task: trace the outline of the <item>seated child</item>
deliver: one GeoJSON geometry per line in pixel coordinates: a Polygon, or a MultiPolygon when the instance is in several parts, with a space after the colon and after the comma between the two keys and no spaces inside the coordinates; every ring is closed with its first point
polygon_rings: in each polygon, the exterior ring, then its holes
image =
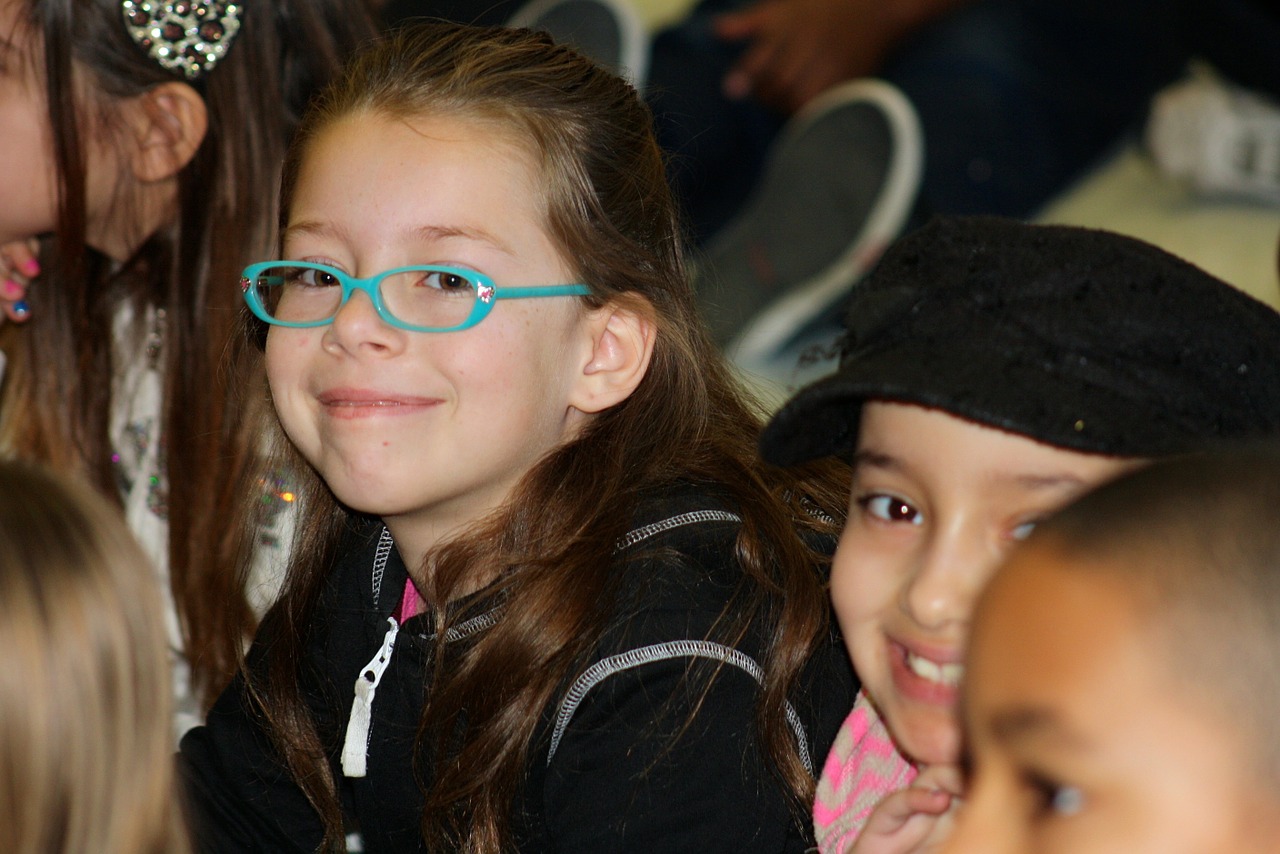
{"type": "Polygon", "coordinates": [[[27,463],[0,460],[0,647],[6,659],[0,670],[0,850],[16,854],[186,852],[190,848],[174,788],[171,692],[161,600],[150,565],[116,508],[94,492],[27,463]]]}
{"type": "Polygon", "coordinates": [[[854,465],[849,514],[833,564],[832,597],[863,690],[824,767],[813,814],[822,852],[845,852],[861,832],[873,808],[894,789],[857,851],[910,851],[945,834],[953,795],[958,793],[959,724],[956,712],[973,601],[1006,551],[1042,518],[1088,488],[1155,457],[1195,450],[1219,441],[1280,432],[1280,314],[1249,296],[1153,246],[1109,232],[979,217],[938,219],[898,241],[854,293],[839,370],[802,391],[779,411],[761,437],[765,458],[785,466],[834,454],[851,455],[854,465]]]}
{"type": "Polygon", "coordinates": [[[241,283],[265,340],[265,375],[282,430],[315,477],[300,500],[302,541],[280,602],[263,621],[245,671],[181,745],[202,849],[213,851],[330,851],[357,831],[366,851],[802,852],[814,844],[808,815],[817,769],[856,694],[848,659],[831,621],[823,570],[841,521],[847,467],[831,461],[796,471],[761,466],[755,449],[763,418],[743,396],[700,321],[684,266],[678,221],[647,110],[627,83],[543,34],[433,23],[405,27],[359,56],[305,118],[285,166],[281,258],[249,266],[241,283]]]}
{"type": "Polygon", "coordinates": [[[945,852],[1128,852],[1261,854],[1280,850],[1280,741],[1274,724],[1280,688],[1280,452],[1274,447],[1223,451],[1163,461],[1103,486],[1044,523],[996,574],[978,601],[968,652],[964,712],[969,774],[965,801],[945,852]]]}

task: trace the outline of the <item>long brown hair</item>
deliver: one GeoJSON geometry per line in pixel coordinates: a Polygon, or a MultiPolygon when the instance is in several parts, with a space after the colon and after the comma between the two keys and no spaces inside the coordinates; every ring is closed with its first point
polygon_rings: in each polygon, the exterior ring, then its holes
{"type": "MultiPolygon", "coordinates": [[[[710,485],[744,517],[736,553],[744,574],[742,588],[718,629],[729,642],[763,621],[771,632],[757,717],[762,740],[780,777],[801,806],[814,790],[784,719],[784,701],[827,626],[827,595],[801,531],[834,534],[842,517],[847,477],[829,462],[790,472],[760,464],[754,447],[762,413],[749,399],[703,327],[684,266],[680,228],[647,109],[626,83],[569,49],[528,31],[425,24],[409,28],[356,58],[304,119],[285,164],[281,213],[286,218],[296,179],[311,142],[334,122],[356,113],[401,118],[448,116],[482,121],[533,151],[540,170],[547,231],[591,292],[588,305],[632,301],[652,313],[658,332],[649,372],[629,399],[596,416],[579,436],[556,450],[528,472],[504,507],[428,557],[437,633],[447,630],[447,604],[486,568],[505,568],[494,586],[505,598],[504,618],[472,644],[436,656],[420,734],[426,804],[421,831],[431,849],[494,853],[511,846],[509,814],[520,790],[534,729],[556,690],[583,665],[604,628],[605,608],[622,572],[613,551],[641,497],[683,481],[710,485]]],[[[313,610],[345,515],[320,484],[312,484],[295,564],[277,613],[284,630],[268,652],[268,673],[253,686],[279,747],[328,828],[326,846],[340,847],[341,818],[319,735],[306,716],[297,675],[313,610]]]]}
{"type": "MultiPolygon", "coordinates": [[[[20,328],[8,323],[3,330],[11,357],[0,414],[0,441],[13,452],[86,477],[106,495],[120,500],[108,432],[113,386],[113,323],[123,304],[132,303],[136,319],[151,309],[163,311],[163,464],[168,483],[169,573],[192,675],[208,706],[231,676],[255,620],[243,589],[253,537],[238,521],[254,506],[247,499],[260,475],[255,464],[266,412],[236,387],[242,368],[225,361],[239,311],[238,276],[245,264],[268,253],[273,245],[279,165],[290,135],[311,94],[335,74],[343,57],[377,31],[365,5],[344,0],[266,0],[242,5],[243,23],[224,59],[195,85],[207,106],[208,131],[192,160],[180,173],[175,219],[147,238],[120,270],[86,244],[86,151],[89,139],[119,131],[112,105],[179,78],[148,57],[126,34],[119,0],[30,0],[27,21],[41,46],[59,198],[58,224],[41,251],[43,274],[30,293],[34,321],[20,328]]],[[[130,217],[129,196],[121,192],[116,217],[130,217]]]]}
{"type": "Polygon", "coordinates": [[[83,484],[66,482],[31,464],[0,461],[0,645],[9,661],[0,671],[0,849],[15,854],[97,851],[106,854],[179,854],[191,850],[175,790],[168,649],[160,601],[147,560],[130,534],[118,510],[83,484]]]}

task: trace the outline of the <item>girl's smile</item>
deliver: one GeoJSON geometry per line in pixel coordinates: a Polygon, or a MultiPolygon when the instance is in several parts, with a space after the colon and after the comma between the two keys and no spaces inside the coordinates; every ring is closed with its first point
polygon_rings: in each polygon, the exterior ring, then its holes
{"type": "Polygon", "coordinates": [[[347,419],[374,417],[389,417],[417,414],[426,409],[441,404],[441,399],[356,388],[338,387],[318,393],[315,398],[324,408],[325,415],[332,418],[347,419]]]}
{"type": "Polygon", "coordinates": [[[956,648],[939,649],[927,655],[922,651],[887,637],[894,687],[902,695],[920,703],[954,707],[958,696],[958,688],[964,671],[956,648]]]}

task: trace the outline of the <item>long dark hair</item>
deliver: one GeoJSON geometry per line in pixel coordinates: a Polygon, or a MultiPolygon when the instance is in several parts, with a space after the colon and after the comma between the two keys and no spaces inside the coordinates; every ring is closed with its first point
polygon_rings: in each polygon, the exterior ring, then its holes
{"type": "MultiPolygon", "coordinates": [[[[86,243],[86,151],[90,135],[118,131],[112,105],[180,77],[162,68],[131,40],[123,24],[120,0],[31,0],[26,23],[43,43],[43,66],[58,183],[58,223],[41,250],[42,278],[30,292],[34,321],[20,328],[8,323],[3,330],[12,356],[1,412],[0,437],[14,452],[84,476],[114,500],[120,501],[108,432],[113,386],[113,326],[123,304],[132,304],[135,319],[157,310],[163,311],[163,462],[168,482],[169,572],[193,679],[208,705],[230,678],[255,619],[243,589],[252,543],[239,519],[253,508],[246,499],[260,475],[256,466],[265,410],[235,388],[243,367],[226,363],[227,346],[236,327],[239,304],[236,282],[243,265],[272,251],[279,164],[295,125],[312,93],[334,76],[343,57],[376,33],[374,18],[362,3],[345,0],[268,0],[242,5],[242,25],[223,60],[195,85],[207,108],[208,131],[192,160],[181,172],[175,218],[145,240],[120,270],[86,243]]],[[[128,193],[121,193],[112,215],[130,217],[128,193]]]]}
{"type": "MultiPolygon", "coordinates": [[[[431,849],[494,853],[510,846],[509,812],[521,786],[533,731],[558,687],[582,665],[604,628],[600,601],[608,601],[620,571],[613,550],[641,496],[683,481],[713,485],[744,517],[736,553],[744,572],[742,592],[721,622],[729,641],[763,621],[771,630],[757,718],[773,766],[801,807],[814,791],[784,717],[785,699],[827,627],[827,595],[801,530],[834,534],[842,517],[847,477],[833,462],[787,472],[760,464],[754,446],[762,418],[702,325],[682,259],[683,240],[647,109],[627,84],[571,50],[529,31],[424,24],[401,30],[387,42],[360,55],[304,119],[283,170],[282,213],[286,217],[296,178],[312,140],[344,116],[367,114],[396,118],[454,116],[495,125],[533,152],[541,172],[548,232],[592,292],[588,304],[631,301],[653,315],[658,332],[648,373],[630,398],[593,418],[584,431],[529,471],[503,508],[428,556],[437,631],[447,630],[448,603],[485,568],[504,567],[495,587],[506,597],[505,618],[468,647],[436,658],[420,733],[426,795],[422,832],[431,849]]],[[[277,613],[284,630],[268,652],[268,673],[253,687],[281,750],[328,827],[326,846],[341,847],[341,819],[321,740],[305,710],[297,678],[307,632],[345,514],[320,483],[312,483],[296,561],[277,613]]]]}

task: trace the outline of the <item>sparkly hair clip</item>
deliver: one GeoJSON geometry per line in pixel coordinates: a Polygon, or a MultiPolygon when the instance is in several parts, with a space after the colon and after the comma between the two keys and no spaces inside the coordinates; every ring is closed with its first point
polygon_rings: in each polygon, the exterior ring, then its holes
{"type": "Polygon", "coordinates": [[[195,80],[207,73],[224,57],[240,27],[242,3],[225,0],[176,0],[172,2],[157,0],[122,0],[122,12],[125,25],[131,39],[165,69],[181,73],[189,80],[195,80]]]}

